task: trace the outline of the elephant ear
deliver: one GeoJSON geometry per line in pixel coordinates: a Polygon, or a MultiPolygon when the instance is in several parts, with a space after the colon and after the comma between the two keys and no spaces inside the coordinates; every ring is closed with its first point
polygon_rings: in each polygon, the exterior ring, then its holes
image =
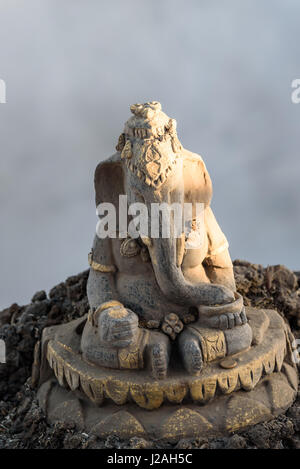
{"type": "Polygon", "coordinates": [[[200,156],[196,154],[184,149],[183,152],[183,172],[185,196],[185,202],[196,203],[203,203],[209,207],[212,196],[212,183],[204,162],[200,156]]]}
{"type": "Polygon", "coordinates": [[[96,207],[101,203],[106,202],[112,203],[118,211],[119,203],[119,195],[124,194],[124,185],[123,170],[120,157],[120,153],[118,152],[108,159],[98,164],[98,165],[95,171],[94,179],[95,195],[96,207]]]}

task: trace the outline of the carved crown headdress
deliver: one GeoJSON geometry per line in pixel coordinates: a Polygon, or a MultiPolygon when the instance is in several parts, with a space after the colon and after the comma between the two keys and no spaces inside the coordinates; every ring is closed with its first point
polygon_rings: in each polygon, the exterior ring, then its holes
{"type": "Polygon", "coordinates": [[[120,136],[116,149],[121,152],[121,158],[130,170],[148,185],[157,188],[164,183],[177,161],[181,148],[182,148],[177,136],[175,119],[170,119],[161,109],[161,104],[156,101],[140,104],[136,104],[129,106],[133,115],[125,124],[124,132],[120,136]]]}

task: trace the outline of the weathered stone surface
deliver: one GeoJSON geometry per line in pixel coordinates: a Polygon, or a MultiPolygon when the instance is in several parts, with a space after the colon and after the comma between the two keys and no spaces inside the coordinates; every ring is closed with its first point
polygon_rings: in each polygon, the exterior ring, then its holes
{"type": "Polygon", "coordinates": [[[234,395],[230,400],[228,404],[225,423],[225,427],[228,432],[233,432],[241,428],[256,424],[262,421],[268,420],[272,418],[272,414],[270,409],[269,409],[263,404],[256,400],[247,397],[239,393],[239,395],[234,395]]]}
{"type": "Polygon", "coordinates": [[[84,429],[84,417],[83,413],[82,408],[78,399],[73,398],[69,398],[69,399],[62,402],[49,413],[49,417],[50,421],[55,422],[55,421],[73,423],[77,429],[82,430],[84,429]]]}
{"type": "MultiPolygon", "coordinates": [[[[100,408],[87,399],[79,399],[83,410],[84,424],[85,431],[92,432],[102,438],[112,435],[127,439],[134,437],[159,440],[163,439],[172,442],[187,438],[205,438],[225,435],[271,419],[290,406],[295,397],[296,393],[288,383],[286,376],[283,372],[277,372],[267,376],[251,391],[237,391],[230,395],[219,396],[204,406],[191,403],[182,403],[178,405],[162,405],[160,409],[146,410],[131,403],[123,404],[121,409],[114,403],[100,408]]],[[[82,415],[74,412],[71,419],[69,413],[61,413],[66,401],[70,396],[69,392],[56,384],[51,390],[47,400],[40,399],[40,403],[45,403],[45,409],[51,421],[60,421],[61,415],[68,418],[65,422],[74,423],[74,416],[79,415],[79,427],[82,426],[82,415]]]]}
{"type": "Polygon", "coordinates": [[[283,366],[283,371],[288,380],[289,383],[294,390],[295,392],[296,390],[297,392],[299,379],[297,371],[294,367],[287,363],[284,363],[283,366]]]}
{"type": "MultiPolygon", "coordinates": [[[[79,340],[75,341],[74,336],[82,319],[73,322],[62,326],[58,329],[53,328],[52,333],[45,331],[45,336],[49,342],[47,346],[47,355],[49,364],[61,384],[72,389],[80,389],[90,399],[98,405],[102,405],[106,400],[110,400],[117,404],[122,405],[133,400],[139,407],[151,410],[158,408],[165,402],[174,404],[179,403],[188,397],[198,404],[207,402],[214,398],[218,393],[229,394],[241,388],[247,391],[253,389],[265,374],[271,374],[275,370],[280,371],[287,350],[285,329],[282,320],[275,311],[265,311],[269,321],[269,327],[266,331],[262,343],[236,355],[234,359],[236,363],[236,367],[224,369],[220,365],[222,358],[206,366],[200,376],[196,377],[190,376],[183,372],[179,373],[171,370],[168,378],[164,380],[153,380],[145,371],[141,370],[136,374],[125,370],[119,371],[96,367],[83,360],[80,354],[79,340]]],[[[252,315],[252,324],[261,323],[259,315],[252,315]]]]}
{"type": "Polygon", "coordinates": [[[253,335],[252,342],[253,345],[257,345],[261,343],[263,339],[265,333],[269,325],[270,321],[268,315],[264,311],[264,310],[252,308],[247,308],[247,313],[250,327],[251,327],[253,335]]]}
{"type": "Polygon", "coordinates": [[[272,410],[273,412],[278,413],[281,411],[285,411],[293,402],[295,397],[295,390],[288,384],[287,380],[284,375],[277,373],[273,373],[271,380],[269,376],[265,382],[267,386],[268,391],[270,394],[270,399],[272,410]]]}
{"type": "Polygon", "coordinates": [[[101,438],[105,438],[111,435],[116,435],[121,438],[140,437],[145,436],[145,432],[142,426],[137,419],[132,416],[129,412],[125,411],[119,411],[107,417],[92,428],[91,432],[101,438]]]}
{"type": "Polygon", "coordinates": [[[162,426],[161,434],[161,438],[171,441],[177,441],[182,438],[191,437],[197,438],[201,435],[204,435],[211,431],[213,427],[211,423],[199,413],[195,411],[188,408],[183,408],[176,411],[169,417],[164,422],[162,426]]]}

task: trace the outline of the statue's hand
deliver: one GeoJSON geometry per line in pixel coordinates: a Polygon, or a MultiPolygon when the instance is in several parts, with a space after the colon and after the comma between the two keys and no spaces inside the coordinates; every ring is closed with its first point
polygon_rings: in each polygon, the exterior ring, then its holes
{"type": "Polygon", "coordinates": [[[211,284],[210,286],[212,293],[212,299],[211,306],[218,305],[228,304],[234,302],[235,300],[235,296],[233,291],[226,287],[221,285],[211,284]]]}
{"type": "Polygon", "coordinates": [[[114,308],[109,308],[101,312],[98,322],[99,333],[101,342],[108,346],[119,348],[127,347],[136,341],[138,333],[138,316],[132,311],[121,306],[114,308]]]}

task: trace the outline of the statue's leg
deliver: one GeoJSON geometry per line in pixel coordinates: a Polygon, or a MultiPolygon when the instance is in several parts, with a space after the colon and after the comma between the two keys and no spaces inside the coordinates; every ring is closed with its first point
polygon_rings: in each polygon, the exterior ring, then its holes
{"type": "Polygon", "coordinates": [[[178,343],[184,367],[190,375],[199,375],[203,367],[203,358],[199,340],[189,329],[185,329],[178,337],[178,343]]]}
{"type": "Polygon", "coordinates": [[[150,337],[146,352],[147,358],[148,363],[152,373],[154,379],[164,379],[167,374],[170,357],[171,347],[170,339],[165,334],[151,331],[150,333],[150,337]]]}
{"type": "Polygon", "coordinates": [[[213,361],[217,359],[221,359],[228,355],[232,355],[247,349],[250,347],[252,340],[252,330],[248,323],[230,329],[224,330],[202,327],[198,322],[186,327],[180,335],[178,339],[179,348],[185,369],[192,375],[199,375],[205,363],[213,361]]]}

